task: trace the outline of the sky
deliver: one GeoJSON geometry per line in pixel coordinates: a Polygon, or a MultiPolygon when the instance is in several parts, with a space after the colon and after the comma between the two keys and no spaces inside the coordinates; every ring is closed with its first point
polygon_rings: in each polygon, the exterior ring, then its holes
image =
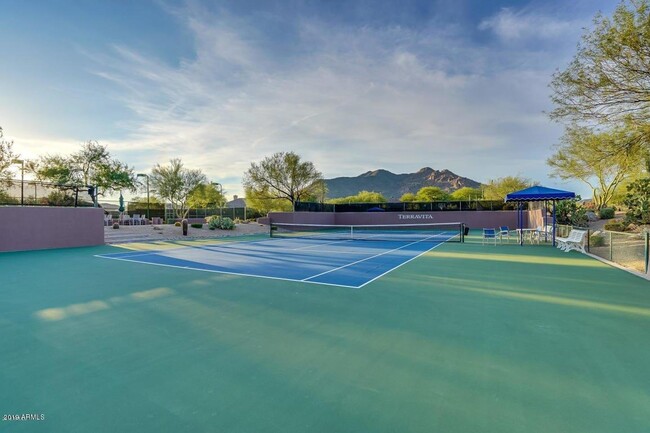
{"type": "Polygon", "coordinates": [[[580,38],[599,11],[609,16],[618,3],[612,0],[531,0],[527,1],[443,0],[204,1],[0,0],[0,125],[23,158],[76,152],[84,141],[95,140],[107,146],[112,155],[141,173],[179,157],[188,168],[201,169],[211,181],[223,183],[227,196],[242,195],[241,177],[251,164],[277,152],[292,151],[315,164],[325,177],[352,176],[381,168],[397,173],[413,172],[426,166],[482,181],[518,174],[547,186],[573,190],[588,198],[589,193],[583,184],[552,179],[546,162],[562,134],[563,126],[549,120],[547,113],[553,108],[548,85],[554,72],[565,68],[575,54],[580,38]]]}

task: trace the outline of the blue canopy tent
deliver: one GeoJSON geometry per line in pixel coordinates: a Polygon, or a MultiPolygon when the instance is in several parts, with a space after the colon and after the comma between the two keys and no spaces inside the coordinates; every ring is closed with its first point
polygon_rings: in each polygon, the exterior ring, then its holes
{"type": "MultiPolygon", "coordinates": [[[[572,192],[554,189],[541,186],[534,186],[529,188],[508,194],[507,195],[505,201],[508,202],[518,202],[518,228],[523,230],[523,203],[528,202],[553,201],[553,212],[552,216],[553,220],[553,246],[555,246],[556,222],[556,208],[555,204],[557,201],[574,199],[576,193],[572,192]]],[[[520,244],[523,245],[523,236],[520,236],[520,244]]],[[[544,217],[546,225],[546,211],[544,217]]]]}

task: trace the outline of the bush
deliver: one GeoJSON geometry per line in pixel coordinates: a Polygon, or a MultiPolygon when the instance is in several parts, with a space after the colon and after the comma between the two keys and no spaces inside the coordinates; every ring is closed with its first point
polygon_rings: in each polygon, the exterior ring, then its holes
{"type": "Polygon", "coordinates": [[[627,231],[626,230],[629,224],[622,221],[616,220],[617,221],[612,221],[605,224],[604,229],[605,227],[605,230],[621,232],[627,231]]]}
{"type": "Polygon", "coordinates": [[[605,240],[604,236],[595,234],[590,237],[590,246],[593,247],[600,247],[605,245],[605,240]]]}
{"type": "Polygon", "coordinates": [[[624,199],[624,203],[628,210],[626,214],[626,222],[633,223],[639,225],[650,224],[650,177],[646,178],[640,179],[628,185],[628,191],[624,199]]]}
{"type": "Polygon", "coordinates": [[[234,229],[235,225],[232,219],[228,217],[210,216],[212,217],[205,218],[208,224],[208,228],[212,230],[217,229],[226,230],[230,230],[234,229]]]}
{"type": "Polygon", "coordinates": [[[601,208],[598,214],[601,219],[610,219],[614,218],[615,214],[615,209],[613,208],[601,208]]]}
{"type": "Polygon", "coordinates": [[[191,227],[201,229],[203,226],[203,224],[199,223],[193,223],[192,222],[191,227]]]}
{"type": "Polygon", "coordinates": [[[175,228],[176,227],[180,227],[181,226],[181,222],[178,222],[178,221],[174,223],[175,228]]]}
{"type": "Polygon", "coordinates": [[[579,204],[580,198],[578,195],[575,200],[567,200],[559,201],[556,208],[558,225],[559,224],[581,227],[586,226],[588,222],[587,209],[579,204]]]}

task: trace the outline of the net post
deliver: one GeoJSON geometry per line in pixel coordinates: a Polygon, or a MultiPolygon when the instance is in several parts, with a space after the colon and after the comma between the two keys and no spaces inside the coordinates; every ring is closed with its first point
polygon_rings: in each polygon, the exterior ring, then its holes
{"type": "Polygon", "coordinates": [[[461,243],[464,243],[465,229],[465,225],[466,224],[462,223],[460,225],[460,237],[461,243]]]}
{"type": "Polygon", "coordinates": [[[354,226],[351,225],[350,228],[350,239],[354,239],[354,226]]]}

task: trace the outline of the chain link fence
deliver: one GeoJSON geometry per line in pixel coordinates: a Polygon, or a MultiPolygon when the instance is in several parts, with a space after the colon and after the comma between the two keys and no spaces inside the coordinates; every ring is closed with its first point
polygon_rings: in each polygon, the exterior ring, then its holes
{"type": "Polygon", "coordinates": [[[93,199],[90,195],[87,186],[77,185],[64,185],[38,181],[34,180],[10,180],[0,182],[0,205],[44,206],[86,207],[90,207],[94,206],[93,199]]]}
{"type": "Polygon", "coordinates": [[[506,203],[502,201],[488,200],[471,200],[469,201],[446,201],[424,202],[399,202],[377,203],[345,203],[339,204],[308,202],[296,202],[294,210],[300,212],[364,212],[381,210],[390,212],[445,211],[474,211],[487,210],[491,211],[500,210],[512,210],[516,209],[516,204],[506,203]]]}
{"type": "Polygon", "coordinates": [[[649,236],[647,231],[639,233],[628,233],[601,230],[597,231],[589,232],[587,251],[592,254],[625,267],[641,273],[648,273],[648,266],[649,236]]]}
{"type": "Polygon", "coordinates": [[[646,228],[639,232],[630,233],[626,232],[618,232],[606,230],[594,230],[583,227],[574,227],[566,225],[558,225],[556,235],[559,237],[566,237],[572,228],[587,230],[586,251],[591,254],[634,271],[644,274],[648,274],[649,268],[650,240],[650,230],[646,228]]]}

